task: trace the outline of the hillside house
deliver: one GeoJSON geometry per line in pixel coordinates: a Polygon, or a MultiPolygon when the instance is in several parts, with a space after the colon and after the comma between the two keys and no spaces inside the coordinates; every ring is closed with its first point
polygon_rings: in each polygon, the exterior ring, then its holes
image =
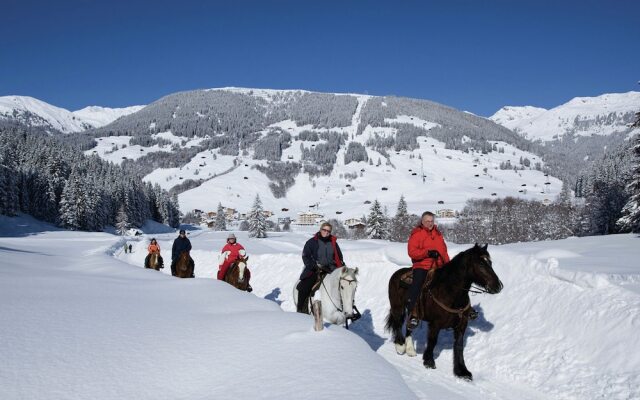
{"type": "Polygon", "coordinates": [[[455,211],[451,209],[440,209],[435,212],[436,216],[440,218],[454,218],[456,215],[455,211]]]}
{"type": "Polygon", "coordinates": [[[320,214],[311,212],[304,212],[302,213],[298,213],[298,216],[295,223],[298,225],[314,225],[320,222],[324,215],[320,214]]]}

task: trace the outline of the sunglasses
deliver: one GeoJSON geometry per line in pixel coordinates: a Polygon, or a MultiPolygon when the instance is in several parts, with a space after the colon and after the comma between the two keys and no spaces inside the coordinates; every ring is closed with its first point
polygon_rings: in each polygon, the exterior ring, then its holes
{"type": "Polygon", "coordinates": [[[325,228],[321,229],[321,231],[328,233],[332,233],[330,232],[332,231],[325,228]]]}

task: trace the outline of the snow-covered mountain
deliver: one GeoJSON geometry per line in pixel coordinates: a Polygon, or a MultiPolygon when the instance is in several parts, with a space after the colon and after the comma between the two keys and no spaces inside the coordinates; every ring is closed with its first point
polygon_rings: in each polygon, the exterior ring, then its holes
{"type": "Polygon", "coordinates": [[[530,143],[513,132],[486,119],[429,101],[392,97],[306,92],[308,91],[223,88],[178,93],[162,98],[139,111],[91,132],[97,137],[96,146],[85,151],[116,163],[135,162],[146,175],[145,180],[168,190],[183,185],[179,198],[182,211],[215,209],[218,202],[242,212],[248,211],[256,195],[260,195],[265,208],[281,216],[295,217],[297,212],[314,210],[329,218],[362,217],[376,198],[393,213],[400,197],[404,194],[411,212],[445,209],[462,210],[467,199],[517,196],[544,201],[553,199],[561,188],[561,182],[544,174],[541,158],[529,150],[530,143]]]}
{"type": "Polygon", "coordinates": [[[89,106],[71,113],[88,124],[93,128],[98,128],[107,125],[121,117],[134,113],[145,107],[146,106],[135,106],[120,108],[109,108],[97,106],[89,106]]]}
{"type": "Polygon", "coordinates": [[[121,108],[88,107],[74,112],[55,106],[29,96],[2,96],[0,100],[0,119],[13,120],[31,126],[41,127],[64,133],[82,132],[88,129],[97,128],[110,123],[123,116],[139,111],[145,106],[136,106],[121,108]]]}
{"type": "Polygon", "coordinates": [[[549,141],[568,134],[579,136],[602,135],[608,135],[618,132],[625,132],[629,130],[629,125],[633,122],[635,113],[640,110],[640,92],[602,94],[596,97],[577,97],[564,104],[549,110],[528,106],[522,107],[506,106],[495,113],[490,119],[507,128],[519,133],[532,140],[549,141]]]}

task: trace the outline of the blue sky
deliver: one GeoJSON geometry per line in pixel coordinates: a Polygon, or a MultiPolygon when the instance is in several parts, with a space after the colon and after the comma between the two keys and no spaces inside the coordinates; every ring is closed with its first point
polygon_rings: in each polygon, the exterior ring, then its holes
{"type": "Polygon", "coordinates": [[[504,105],[531,105],[550,108],[576,97],[640,90],[640,1],[398,1],[226,1],[93,1],[89,0],[57,1],[3,0],[0,15],[0,95],[29,95],[73,111],[91,104],[114,107],[149,103],[165,95],[191,89],[232,86],[394,95],[428,99],[488,117],[504,105]]]}

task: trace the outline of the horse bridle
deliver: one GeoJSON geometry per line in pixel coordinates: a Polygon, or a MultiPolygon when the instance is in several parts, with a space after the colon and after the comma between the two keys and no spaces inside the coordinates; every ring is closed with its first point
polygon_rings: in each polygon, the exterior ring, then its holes
{"type": "MultiPolygon", "coordinates": [[[[361,314],[357,308],[355,304],[355,295],[354,297],[352,306],[353,310],[353,316],[345,319],[345,327],[348,331],[348,320],[351,319],[352,323],[356,321],[361,318],[361,314]]],[[[324,277],[326,277],[326,273],[321,280],[321,284],[328,296],[327,296],[333,305],[339,312],[344,313],[343,308],[336,305],[329,294],[329,292],[324,283],[324,277]]],[[[350,280],[340,276],[339,282],[346,281],[350,285],[353,283],[357,284],[358,283],[356,279],[350,280]]],[[[342,301],[342,295],[341,297],[341,303],[342,301]]],[[[356,288],[357,291],[357,285],[356,288]]]]}

